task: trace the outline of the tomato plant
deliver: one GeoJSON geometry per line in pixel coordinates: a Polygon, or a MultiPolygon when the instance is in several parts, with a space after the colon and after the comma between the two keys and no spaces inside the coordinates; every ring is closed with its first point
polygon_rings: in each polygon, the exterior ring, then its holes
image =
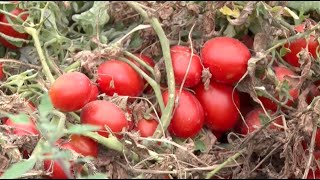
{"type": "Polygon", "coordinates": [[[97,80],[100,90],[110,96],[111,96],[115,93],[122,96],[138,96],[142,93],[144,86],[144,81],[142,77],[128,64],[124,62],[117,60],[110,60],[101,64],[98,68],[98,80],[97,80]]]}
{"type": "Polygon", "coordinates": [[[216,37],[206,42],[203,47],[201,51],[201,55],[204,67],[208,67],[212,75],[212,78],[217,81],[225,83],[232,84],[240,80],[240,79],[245,73],[247,69],[248,60],[250,59],[251,55],[249,50],[243,43],[236,39],[228,37],[216,37]]]}
{"type": "Polygon", "coordinates": [[[157,120],[153,119],[141,119],[137,122],[136,129],[140,134],[141,137],[148,137],[153,136],[154,133],[157,128],[158,124],[159,124],[157,120]]]}
{"type": "Polygon", "coordinates": [[[201,60],[199,56],[194,51],[192,55],[191,53],[192,53],[190,48],[183,46],[177,45],[170,48],[171,57],[172,63],[175,79],[175,81],[177,85],[181,85],[185,76],[186,76],[186,81],[185,79],[184,87],[191,87],[195,86],[201,81],[202,69],[201,60]],[[190,61],[191,61],[190,66],[188,71],[188,66],[190,61]]]}
{"type": "Polygon", "coordinates": [[[106,125],[112,132],[117,133],[121,132],[124,128],[128,128],[128,122],[124,113],[119,107],[112,103],[107,101],[101,100],[97,100],[89,103],[82,109],[80,117],[81,119],[81,123],[84,124],[89,124],[99,126],[102,128],[97,132],[101,135],[107,137],[109,136],[109,134],[105,128],[106,125]]]}
{"type": "MultiPolygon", "coordinates": [[[[294,40],[296,41],[290,42],[285,44],[284,47],[289,49],[290,51],[282,58],[286,61],[293,66],[298,67],[300,67],[299,59],[298,54],[301,50],[307,48],[308,52],[315,58],[316,58],[317,48],[319,45],[319,43],[316,38],[312,35],[310,35],[310,37],[306,39],[307,38],[302,38],[294,40]]],[[[296,26],[295,29],[297,32],[302,32],[305,30],[305,26],[306,25],[303,24],[296,26]]]]}
{"type": "MultiPolygon", "coordinates": [[[[296,74],[292,71],[289,69],[285,67],[277,66],[278,67],[274,67],[275,74],[277,79],[279,83],[284,83],[282,82],[287,81],[289,86],[289,93],[292,98],[293,99],[289,99],[286,105],[291,106],[292,106],[294,101],[297,99],[298,99],[299,93],[299,89],[294,86],[297,84],[297,80],[295,79],[288,78],[288,76],[296,76],[296,74]]],[[[265,108],[274,111],[276,111],[278,106],[277,105],[277,104],[270,99],[265,97],[260,96],[259,98],[260,100],[263,104],[265,108]]],[[[275,96],[278,100],[279,98],[279,96],[276,92],[275,96]]]]}
{"type": "Polygon", "coordinates": [[[82,73],[78,72],[71,72],[62,75],[58,78],[56,80],[52,85],[49,91],[50,97],[54,107],[59,110],[66,112],[70,112],[79,110],[80,109],[86,104],[87,104],[89,100],[92,87],[91,88],[91,83],[88,77],[82,73]]]}
{"type": "MultiPolygon", "coordinates": [[[[194,137],[195,135],[199,133],[203,126],[204,122],[204,114],[203,109],[201,105],[194,95],[190,92],[186,90],[182,90],[181,94],[179,94],[179,89],[176,89],[176,97],[178,97],[178,104],[174,109],[174,113],[171,120],[168,130],[171,134],[177,137],[184,138],[194,137]]],[[[164,102],[166,105],[167,103],[169,94],[167,90],[162,94],[164,102]]]]}
{"type": "MultiPolygon", "coordinates": [[[[2,33],[6,35],[14,38],[27,39],[28,39],[29,35],[26,33],[21,33],[15,30],[9,23],[6,16],[4,15],[0,17],[0,22],[4,23],[4,24],[0,24],[0,33],[2,33]],[[7,25],[4,25],[5,23],[7,25]]],[[[1,43],[6,47],[12,49],[16,49],[19,47],[17,47],[6,40],[4,38],[0,37],[0,43],[1,43]]],[[[16,16],[20,15],[20,14],[25,12],[25,11],[19,8],[15,8],[14,10],[10,12],[12,14],[16,16]]],[[[22,14],[21,19],[25,21],[28,17],[30,15],[26,14],[22,14]]]]}
{"type": "Polygon", "coordinates": [[[239,115],[237,108],[240,108],[240,98],[236,89],[232,95],[233,87],[212,81],[211,82],[207,89],[205,89],[204,85],[200,84],[195,90],[196,96],[203,108],[205,113],[205,124],[212,130],[221,132],[225,132],[233,128],[237,122],[239,115]]]}
{"type": "MultiPolygon", "coordinates": [[[[90,156],[96,158],[98,155],[98,144],[93,140],[87,137],[79,135],[74,134],[70,136],[70,140],[64,143],[62,139],[58,140],[56,144],[61,148],[71,150],[76,152],[84,156],[90,156]]],[[[58,164],[57,160],[45,160],[44,163],[44,169],[53,173],[50,176],[51,178],[56,179],[67,179],[67,176],[63,170],[63,168],[58,164]]],[[[72,161],[70,162],[71,166],[69,170],[70,170],[71,174],[73,174],[71,170],[75,167],[77,168],[80,172],[83,166],[79,164],[77,164],[72,161]]]]}
{"type": "MultiPolygon", "coordinates": [[[[262,108],[258,108],[254,109],[247,114],[245,118],[245,124],[243,121],[240,128],[241,134],[245,134],[244,135],[251,133],[257,129],[261,128],[264,124],[266,120],[269,121],[269,120],[265,114],[265,113],[262,108]]],[[[274,122],[269,125],[269,128],[272,129],[278,129],[278,128],[274,123],[279,125],[283,125],[281,116],[280,118],[279,116],[274,122]]]]}

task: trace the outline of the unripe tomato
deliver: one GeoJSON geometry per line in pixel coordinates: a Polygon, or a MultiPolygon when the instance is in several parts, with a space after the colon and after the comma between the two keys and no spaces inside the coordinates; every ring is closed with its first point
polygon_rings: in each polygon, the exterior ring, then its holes
{"type": "Polygon", "coordinates": [[[52,102],[54,107],[59,110],[65,112],[69,112],[76,111],[80,109],[86,104],[89,102],[90,95],[92,87],[91,88],[91,83],[88,77],[82,73],[78,72],[71,72],[62,75],[58,78],[56,80],[52,85],[49,92],[50,96],[52,102]]]}
{"type": "MultiPolygon", "coordinates": [[[[241,128],[241,134],[245,134],[244,135],[251,133],[257,129],[261,128],[263,126],[261,117],[262,118],[263,117],[267,118],[267,115],[266,117],[265,113],[262,108],[256,108],[247,114],[245,118],[245,123],[246,121],[247,127],[242,121],[241,128]]],[[[281,117],[279,117],[270,124],[269,128],[271,129],[275,129],[279,128],[273,123],[280,125],[283,125],[281,117]]]]}
{"type": "MultiPolygon", "coordinates": [[[[0,17],[0,22],[8,24],[9,25],[6,25],[0,24],[0,32],[6,35],[14,38],[27,39],[28,39],[29,35],[26,33],[20,33],[15,30],[10,24],[7,19],[5,15],[4,15],[0,17]]],[[[1,43],[6,47],[12,49],[16,49],[19,48],[5,40],[4,38],[0,37],[0,43],[1,43]]],[[[25,12],[24,10],[17,8],[10,12],[10,13],[17,16],[22,13],[25,12]]],[[[23,14],[21,17],[21,19],[25,21],[28,17],[30,15],[26,14],[23,14]]]]}
{"type": "Polygon", "coordinates": [[[153,136],[154,133],[157,128],[158,124],[158,121],[154,120],[156,119],[152,119],[146,120],[148,119],[142,119],[140,120],[139,120],[137,124],[136,129],[140,134],[141,137],[149,137],[153,136]]]}
{"type": "MultiPolygon", "coordinates": [[[[191,138],[198,134],[202,128],[204,123],[204,114],[202,106],[193,94],[186,90],[182,90],[181,94],[179,96],[179,89],[176,89],[175,93],[177,98],[178,97],[179,97],[179,101],[177,106],[175,106],[173,115],[170,124],[168,128],[169,133],[177,137],[184,138],[191,138]]],[[[168,90],[162,94],[165,105],[167,104],[169,95],[168,90]]]]}
{"type": "Polygon", "coordinates": [[[124,62],[116,60],[110,60],[101,64],[98,68],[98,85],[101,91],[110,96],[113,96],[115,92],[119,95],[124,96],[140,96],[143,90],[144,86],[144,82],[142,77],[128,64],[124,62]]]}
{"type": "Polygon", "coordinates": [[[4,124],[13,128],[13,132],[14,134],[19,136],[30,135],[39,135],[39,131],[38,131],[36,126],[32,119],[30,118],[28,123],[16,123],[9,119],[6,120],[4,124]]]}
{"type": "MultiPolygon", "coordinates": [[[[294,101],[297,99],[298,99],[299,93],[299,89],[293,87],[297,84],[296,80],[286,78],[286,76],[296,76],[296,74],[292,71],[291,70],[284,67],[278,66],[279,67],[274,67],[275,74],[277,78],[280,83],[286,80],[288,81],[288,84],[290,87],[289,93],[293,100],[288,100],[287,104],[285,105],[292,106],[294,101]]],[[[258,97],[263,104],[265,108],[274,111],[276,111],[278,106],[277,105],[277,104],[270,99],[265,97],[259,96],[261,97],[258,97]]],[[[275,97],[278,99],[279,99],[278,95],[276,93],[275,97]]]]}
{"type": "Polygon", "coordinates": [[[201,55],[203,63],[206,68],[208,67],[213,77],[216,81],[225,83],[232,84],[240,80],[247,70],[248,62],[251,56],[249,50],[243,43],[236,39],[228,37],[217,37],[210,40],[205,43],[202,49],[201,55]]]}
{"type": "MultiPolygon", "coordinates": [[[[298,59],[298,54],[302,49],[307,48],[307,44],[308,46],[308,52],[315,58],[316,58],[317,46],[318,48],[319,44],[316,38],[312,35],[311,34],[309,39],[301,38],[289,43],[287,43],[283,46],[286,48],[290,49],[290,52],[289,52],[282,58],[286,61],[293,66],[298,67],[300,67],[299,58],[298,59]]],[[[297,32],[302,32],[305,30],[305,26],[306,25],[303,24],[296,26],[295,29],[297,32]]]]}
{"type": "Polygon", "coordinates": [[[200,84],[195,90],[196,96],[203,108],[205,113],[205,124],[212,130],[221,132],[225,132],[230,130],[234,127],[237,122],[239,115],[238,111],[236,107],[240,108],[240,101],[239,96],[237,90],[234,90],[234,94],[232,96],[233,87],[228,85],[222,84],[212,81],[211,82],[207,90],[205,88],[203,84],[200,84]]]}
{"type": "Polygon", "coordinates": [[[170,51],[171,55],[172,64],[175,78],[176,85],[181,85],[185,76],[186,76],[186,81],[185,79],[184,87],[192,87],[196,85],[201,81],[202,69],[201,61],[200,57],[195,53],[197,52],[193,52],[193,56],[191,53],[191,49],[187,47],[178,45],[171,47],[170,51]],[[188,69],[188,66],[191,59],[189,70],[188,69]],[[187,71],[189,72],[186,75],[187,71]]]}
{"type": "Polygon", "coordinates": [[[123,128],[128,128],[128,122],[123,111],[117,106],[114,104],[110,102],[102,100],[97,100],[89,103],[82,109],[80,117],[81,119],[81,123],[83,124],[87,124],[99,126],[101,127],[101,130],[97,132],[104,137],[108,137],[110,135],[109,134],[105,128],[106,125],[112,132],[117,133],[121,132],[123,128]]]}

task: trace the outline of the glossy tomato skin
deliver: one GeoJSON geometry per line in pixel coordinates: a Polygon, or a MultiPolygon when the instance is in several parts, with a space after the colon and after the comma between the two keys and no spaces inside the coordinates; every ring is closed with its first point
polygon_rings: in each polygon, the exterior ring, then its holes
{"type": "Polygon", "coordinates": [[[99,87],[102,92],[110,96],[113,96],[115,92],[119,95],[124,96],[140,96],[143,90],[144,86],[144,81],[142,77],[128,64],[124,62],[117,60],[108,60],[100,65],[98,68],[98,78],[97,82],[99,87]]]}
{"type": "MultiPolygon", "coordinates": [[[[61,166],[59,165],[57,161],[48,160],[44,160],[44,167],[45,171],[47,171],[52,172],[50,176],[53,179],[68,179],[67,175],[64,172],[61,166]]],[[[70,172],[72,175],[71,169],[70,172]]]]}
{"type": "Polygon", "coordinates": [[[91,86],[91,91],[89,97],[90,95],[89,100],[89,102],[91,102],[95,100],[97,100],[97,96],[99,95],[99,91],[97,86],[93,84],[91,86]]]}
{"type": "Polygon", "coordinates": [[[210,40],[205,43],[202,49],[201,55],[204,67],[208,67],[212,75],[213,79],[219,82],[230,84],[237,83],[245,73],[247,69],[248,60],[250,59],[251,55],[249,50],[243,43],[236,39],[228,37],[217,37],[210,40]]]}
{"type": "MultiPolygon", "coordinates": [[[[204,114],[202,106],[193,94],[186,90],[182,90],[181,94],[179,95],[179,89],[176,89],[175,93],[177,98],[179,96],[179,99],[178,106],[175,106],[174,111],[174,113],[172,117],[171,122],[168,128],[169,133],[177,137],[182,138],[191,138],[198,134],[202,128],[204,123],[204,114]]],[[[169,95],[168,90],[162,94],[165,105],[167,104],[169,95]]]]}
{"type": "Polygon", "coordinates": [[[87,137],[79,135],[74,134],[72,135],[71,135],[70,139],[67,143],[61,144],[61,148],[66,149],[70,149],[84,156],[88,156],[95,157],[95,159],[98,155],[98,143],[91,139],[87,137]]]}
{"type": "Polygon", "coordinates": [[[144,119],[140,119],[142,120],[139,120],[136,126],[136,130],[139,132],[141,137],[149,137],[153,136],[154,133],[157,128],[158,125],[158,121],[154,120],[156,119],[148,119],[150,120],[144,119]]]}
{"type": "MultiPolygon", "coordinates": [[[[245,118],[245,123],[246,121],[247,127],[242,121],[241,128],[241,134],[245,134],[244,135],[251,133],[257,129],[258,129],[263,126],[262,125],[261,121],[260,116],[263,116],[267,118],[263,109],[261,108],[256,108],[249,112],[245,118]]],[[[274,123],[278,124],[279,125],[283,125],[281,117],[280,117],[275,120],[274,119],[274,123]]],[[[271,129],[278,129],[278,127],[272,123],[269,127],[271,129]]]]}
{"type": "MultiPolygon", "coordinates": [[[[285,105],[292,106],[294,101],[297,99],[298,99],[299,93],[299,89],[295,88],[297,81],[293,79],[289,79],[285,77],[290,76],[296,76],[296,74],[292,71],[289,69],[285,67],[277,66],[278,67],[274,67],[275,74],[279,82],[283,82],[283,81],[287,80],[290,87],[289,93],[292,98],[292,100],[288,100],[287,104],[285,105]]],[[[258,97],[265,107],[265,108],[276,112],[278,105],[270,99],[265,97],[258,97]]],[[[278,100],[278,95],[276,95],[275,96],[278,100]]]]}
{"type": "Polygon", "coordinates": [[[78,72],[71,72],[62,75],[58,78],[56,80],[52,85],[49,92],[50,96],[52,102],[54,107],[59,110],[65,112],[69,112],[76,111],[80,109],[86,104],[89,102],[90,95],[92,87],[91,88],[91,83],[88,77],[82,73],[78,72]]]}
{"type": "MultiPolygon", "coordinates": [[[[0,24],[0,32],[8,36],[16,38],[24,39],[28,39],[29,35],[26,33],[20,33],[18,32],[11,26],[9,24],[10,24],[7,19],[5,15],[4,15],[0,17],[0,22],[8,24],[8,26],[6,25],[0,24]]],[[[19,48],[14,45],[13,45],[6,40],[1,37],[0,38],[0,43],[4,45],[6,47],[14,50],[19,48]]],[[[17,8],[10,12],[10,13],[17,16],[22,13],[25,12],[24,10],[17,8]]],[[[21,17],[21,19],[25,21],[28,17],[30,15],[26,14],[23,14],[21,17]]]]}
{"type": "Polygon", "coordinates": [[[176,85],[182,85],[183,80],[187,72],[188,69],[188,72],[184,85],[184,87],[191,87],[195,86],[201,81],[202,69],[201,61],[200,57],[195,53],[197,52],[193,52],[193,56],[191,53],[192,53],[190,48],[183,46],[177,45],[170,48],[171,57],[172,63],[175,79],[176,85]],[[189,71],[188,68],[190,58],[191,58],[191,62],[190,64],[189,71]]]}
{"type": "Polygon", "coordinates": [[[99,126],[101,127],[101,130],[97,132],[104,137],[108,137],[109,135],[108,131],[103,127],[108,126],[112,132],[117,133],[121,132],[123,128],[128,128],[128,122],[124,113],[119,107],[110,102],[101,100],[97,100],[89,103],[82,109],[80,117],[81,119],[81,123],[83,124],[87,124],[99,126]]]}
{"type": "Polygon", "coordinates": [[[237,107],[240,108],[240,99],[237,90],[235,90],[232,96],[233,87],[231,86],[211,81],[207,91],[202,83],[195,89],[196,96],[203,108],[205,113],[205,124],[212,130],[221,132],[225,132],[230,130],[234,127],[238,120],[239,116],[238,112],[237,107]],[[232,102],[234,98],[234,103],[232,102]]]}
{"type": "MultiPolygon", "coordinates": [[[[315,59],[316,57],[316,50],[319,45],[318,41],[317,40],[314,36],[311,35],[309,39],[301,38],[289,43],[287,43],[283,46],[286,48],[290,49],[290,52],[289,52],[282,58],[286,61],[293,66],[298,67],[300,67],[299,59],[297,56],[300,51],[308,46],[308,51],[315,59]]],[[[304,32],[305,30],[305,24],[301,24],[297,26],[296,25],[295,30],[298,32],[304,32]]]]}
{"type": "Polygon", "coordinates": [[[28,124],[16,123],[9,119],[6,119],[5,123],[4,124],[13,128],[13,134],[20,136],[29,135],[39,135],[39,131],[37,129],[36,125],[30,117],[28,124]]]}

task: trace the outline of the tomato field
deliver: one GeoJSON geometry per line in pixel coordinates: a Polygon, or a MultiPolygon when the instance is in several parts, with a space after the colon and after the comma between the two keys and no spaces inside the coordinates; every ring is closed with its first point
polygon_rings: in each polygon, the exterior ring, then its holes
{"type": "Polygon", "coordinates": [[[312,1],[146,1],[1,1],[0,6],[0,179],[34,178],[57,179],[141,179],[145,178],[160,179],[201,179],[277,178],[320,179],[320,71],[320,2],[312,1]]]}

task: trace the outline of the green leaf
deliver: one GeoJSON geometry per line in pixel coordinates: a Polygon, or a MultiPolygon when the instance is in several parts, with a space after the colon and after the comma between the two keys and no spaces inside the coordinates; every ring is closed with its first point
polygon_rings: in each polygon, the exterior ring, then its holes
{"type": "Polygon", "coordinates": [[[319,14],[320,12],[320,1],[288,1],[287,7],[288,6],[290,8],[301,11],[307,12],[311,10],[316,10],[319,14]]]}
{"type": "Polygon", "coordinates": [[[23,113],[22,113],[18,115],[9,115],[8,113],[8,116],[12,121],[16,123],[27,124],[29,122],[29,118],[27,114],[23,113]]]}
{"type": "Polygon", "coordinates": [[[105,174],[99,173],[94,174],[96,175],[91,175],[87,176],[83,177],[85,176],[79,177],[79,179],[108,179],[107,175],[105,174]]]}
{"type": "Polygon", "coordinates": [[[227,16],[231,16],[235,18],[238,18],[240,16],[240,12],[238,8],[233,9],[233,10],[228,7],[225,5],[225,6],[219,9],[219,10],[222,14],[227,16]]]}
{"type": "Polygon", "coordinates": [[[286,55],[287,53],[291,52],[290,49],[283,47],[280,49],[280,56],[282,57],[286,55]]]}
{"type": "Polygon", "coordinates": [[[206,152],[206,148],[207,149],[204,142],[199,139],[196,139],[195,142],[195,151],[200,150],[202,152],[206,152]]]}
{"type": "Polygon", "coordinates": [[[46,94],[42,96],[40,103],[38,107],[39,111],[41,117],[45,117],[53,110],[53,106],[51,102],[50,98],[48,94],[46,94]]]}
{"type": "Polygon", "coordinates": [[[142,44],[142,40],[138,32],[135,32],[132,37],[129,47],[134,49],[139,48],[142,44]]]}
{"type": "Polygon", "coordinates": [[[28,172],[28,171],[32,169],[37,161],[36,159],[32,158],[27,160],[22,160],[19,162],[14,164],[8,169],[7,169],[1,177],[0,179],[15,179],[19,178],[24,174],[28,172]]]}
{"type": "Polygon", "coordinates": [[[87,125],[81,125],[77,124],[75,125],[74,125],[67,130],[67,133],[72,134],[80,134],[90,131],[95,131],[100,129],[100,127],[99,126],[87,125]]]}
{"type": "Polygon", "coordinates": [[[98,32],[97,31],[97,26],[99,26],[98,28],[100,28],[104,26],[109,20],[110,18],[107,12],[108,12],[109,6],[108,7],[109,2],[107,1],[95,1],[92,8],[88,9],[90,10],[84,12],[80,14],[76,14],[72,16],[72,19],[81,26],[86,33],[90,35],[93,35],[98,32]]]}

